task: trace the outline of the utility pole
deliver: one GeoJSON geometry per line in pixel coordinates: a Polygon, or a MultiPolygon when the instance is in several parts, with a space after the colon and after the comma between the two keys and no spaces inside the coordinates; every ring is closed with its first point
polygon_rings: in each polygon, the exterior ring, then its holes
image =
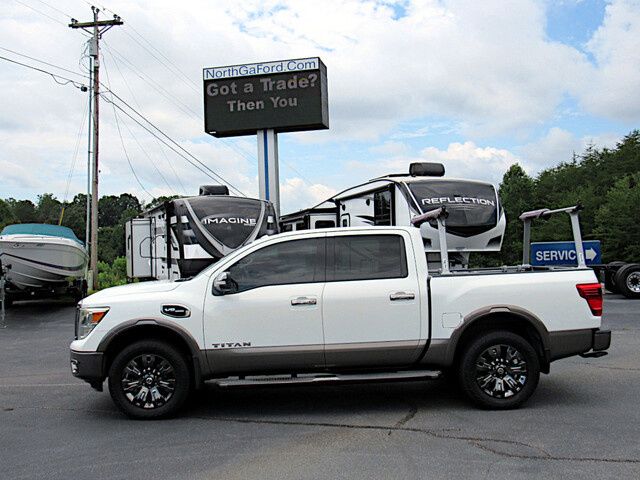
{"type": "Polygon", "coordinates": [[[99,41],[104,33],[115,26],[124,24],[119,16],[114,15],[112,20],[98,20],[99,9],[92,5],[93,21],[89,22],[79,22],[73,18],[68,27],[75,29],[82,29],[92,34],[90,46],[90,53],[93,63],[93,92],[93,140],[91,201],[90,250],[90,270],[92,274],[92,290],[98,290],[98,273],[97,269],[98,257],[98,195],[99,173],[99,97],[100,93],[99,70],[100,65],[99,56],[99,41]]]}

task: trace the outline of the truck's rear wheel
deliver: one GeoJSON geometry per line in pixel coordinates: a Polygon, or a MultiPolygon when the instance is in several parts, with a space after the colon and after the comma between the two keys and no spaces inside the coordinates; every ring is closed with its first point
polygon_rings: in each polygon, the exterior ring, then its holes
{"type": "Polygon", "coordinates": [[[147,340],[131,344],[116,355],[109,370],[108,380],[110,394],[115,403],[124,413],[133,418],[146,419],[161,418],[173,415],[185,404],[191,389],[191,376],[187,362],[179,350],[167,343],[155,340],[147,340]]]}
{"type": "Polygon", "coordinates": [[[518,407],[532,395],[539,381],[540,369],[539,359],[534,349],[529,342],[519,335],[506,331],[495,331],[483,335],[470,342],[462,354],[459,364],[459,379],[462,389],[469,398],[480,407],[492,409],[506,409],[518,407]]]}
{"type": "Polygon", "coordinates": [[[619,269],[615,277],[615,282],[621,294],[628,298],[640,298],[640,264],[627,264],[619,269]]]}

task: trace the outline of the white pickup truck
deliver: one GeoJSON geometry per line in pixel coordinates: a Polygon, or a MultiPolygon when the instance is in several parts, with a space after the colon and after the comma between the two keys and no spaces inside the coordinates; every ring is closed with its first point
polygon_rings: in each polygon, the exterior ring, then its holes
{"type": "Polygon", "coordinates": [[[210,379],[225,387],[265,384],[295,384],[434,379],[446,370],[456,374],[465,393],[477,404],[486,408],[515,408],[531,396],[537,386],[540,372],[548,373],[552,361],[573,355],[602,356],[610,344],[610,332],[601,330],[602,293],[593,271],[584,267],[556,270],[523,267],[450,273],[444,263],[441,272],[429,272],[418,227],[366,227],[300,231],[265,237],[228,255],[193,278],[182,281],[141,283],[107,289],[85,298],[78,306],[75,341],[71,342],[71,371],[100,391],[106,377],[114,403],[131,418],[155,418],[171,415],[182,407],[190,392],[210,379]]]}

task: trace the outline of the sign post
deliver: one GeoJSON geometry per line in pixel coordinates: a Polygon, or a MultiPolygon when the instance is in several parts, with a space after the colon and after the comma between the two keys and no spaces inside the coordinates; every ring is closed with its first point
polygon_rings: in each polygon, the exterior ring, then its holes
{"type": "Polygon", "coordinates": [[[278,217],[280,216],[279,168],[277,135],[273,129],[263,129],[257,131],[258,157],[259,185],[259,197],[273,203],[278,217]]]}
{"type": "Polygon", "coordinates": [[[279,178],[277,133],[329,129],[326,67],[318,57],[208,68],[203,69],[205,132],[218,138],[257,134],[260,187],[260,198],[271,201],[279,215],[279,178]]]}

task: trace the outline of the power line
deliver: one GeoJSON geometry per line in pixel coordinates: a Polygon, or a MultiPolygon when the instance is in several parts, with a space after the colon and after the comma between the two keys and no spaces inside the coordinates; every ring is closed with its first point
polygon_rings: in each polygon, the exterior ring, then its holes
{"type": "MultiPolygon", "coordinates": [[[[214,177],[207,175],[211,178],[226,184],[242,196],[247,196],[243,192],[236,187],[219,174],[213,170],[178,143],[145,117],[138,112],[112,92],[111,93],[141,118],[163,136],[172,144],[194,160],[203,168],[210,172],[214,177]]],[[[162,142],[183,158],[186,158],[165,142],[162,142]]],[[[187,159],[192,165],[194,164],[187,159]]]]}
{"type": "MultiPolygon", "coordinates": [[[[176,98],[176,97],[147,76],[141,72],[137,70],[135,66],[120,53],[105,42],[104,43],[106,48],[110,50],[110,54],[115,58],[116,55],[131,68],[134,73],[162,96],[178,107],[181,111],[199,121],[201,120],[200,114],[191,109],[190,107],[176,98]]],[[[257,163],[257,159],[254,157],[249,155],[244,151],[240,149],[234,144],[223,139],[219,139],[226,147],[234,151],[240,156],[253,163],[257,163]]],[[[170,73],[174,74],[169,68],[170,73]]]]}
{"type": "MultiPolygon", "coordinates": [[[[67,199],[71,181],[75,168],[77,160],[81,138],[84,128],[86,122],[87,116],[83,114],[80,128],[78,132],[74,153],[72,160],[71,165],[67,179],[67,182],[63,202],[64,203],[67,199]]],[[[88,110],[89,103],[91,99],[87,97],[87,102],[84,110],[88,110]]]]}
{"type": "Polygon", "coordinates": [[[117,113],[115,108],[115,104],[111,103],[114,108],[114,117],[118,133],[122,147],[124,153],[132,173],[137,182],[144,192],[152,199],[155,197],[145,188],[137,174],[134,168],[126,148],[125,145],[120,127],[117,113]]]}
{"type": "Polygon", "coordinates": [[[175,153],[198,169],[202,173],[214,180],[227,184],[229,187],[240,195],[246,197],[246,195],[236,187],[214,171],[183,147],[147,119],[132,108],[111,91],[110,94],[117,98],[125,104],[148,124],[168,140],[162,138],[155,132],[134,117],[123,108],[112,100],[104,97],[105,101],[112,103],[119,110],[175,153]],[[189,157],[187,157],[175,148],[182,150],[189,157]],[[191,159],[195,160],[195,164],[191,159]]]}
{"type": "Polygon", "coordinates": [[[241,194],[240,190],[236,189],[231,183],[227,181],[213,170],[188,151],[158,127],[149,120],[142,114],[134,108],[121,97],[111,90],[106,85],[101,84],[106,88],[108,92],[116,98],[129,109],[169,140],[171,143],[175,144],[178,148],[182,150],[194,159],[199,163],[205,168],[210,171],[222,181],[232,187],[241,194]]]}
{"type": "Polygon", "coordinates": [[[66,24],[62,21],[55,18],[27,4],[26,4],[19,0],[13,0],[17,3],[49,19],[57,23],[59,23],[66,26],[66,24]]]}
{"type": "Polygon", "coordinates": [[[134,108],[122,98],[110,89],[107,85],[101,84],[102,86],[106,88],[108,92],[116,98],[128,108],[150,125],[172,143],[182,150],[214,175],[219,178],[219,180],[231,187],[243,196],[247,196],[242,192],[209,167],[188,151],[158,127],[149,120],[142,114],[134,108]]]}
{"type": "Polygon", "coordinates": [[[40,3],[59,13],[68,18],[73,18],[72,16],[65,12],[50,4],[49,3],[42,0],[36,0],[40,3]]]}
{"type": "Polygon", "coordinates": [[[34,70],[43,73],[50,75],[58,84],[63,85],[71,84],[75,87],[80,89],[84,91],[89,87],[76,81],[51,72],[46,70],[35,67],[34,66],[19,62],[3,56],[0,56],[0,59],[34,70]],[[65,80],[62,82],[58,81],[58,79],[65,80]]]}
{"type": "MultiPolygon", "coordinates": [[[[182,76],[190,86],[198,93],[198,85],[182,72],[182,70],[161,51],[148,40],[136,29],[129,23],[129,28],[152,49],[156,52],[172,66],[174,67],[176,73],[182,76]]],[[[163,65],[168,68],[165,64],[152,53],[148,48],[141,44],[127,32],[125,31],[126,34],[147,51],[163,65]]],[[[103,5],[99,5],[103,11],[107,11],[115,15],[116,13],[103,5]]],[[[85,3],[91,6],[91,2],[84,0],[85,3]]]]}
{"type": "MultiPolygon", "coordinates": [[[[155,59],[172,74],[177,74],[181,76],[181,80],[192,89],[199,93],[196,83],[186,76],[179,67],[149,41],[131,25],[129,23],[129,28],[139,37],[162,57],[167,61],[165,62],[159,58],[149,49],[125,30],[123,32],[144,49],[155,59]],[[167,66],[167,62],[174,67],[167,66]]],[[[127,60],[122,54],[109,45],[104,42],[105,46],[110,49],[110,53],[115,63],[115,57],[113,51],[144,81],[179,108],[182,112],[190,115],[199,121],[201,116],[193,110],[187,105],[179,100],[169,92],[154,81],[139,72],[132,63],[127,60]]],[[[219,139],[226,147],[231,149],[245,159],[253,163],[257,163],[257,158],[234,143],[219,139]]],[[[312,182],[308,179],[297,169],[283,158],[282,162],[305,182],[312,186],[312,182]]],[[[113,11],[102,5],[101,8],[116,15],[113,11]]],[[[127,83],[127,87],[135,101],[135,97],[127,83]]],[[[140,108],[140,104],[136,101],[138,108],[140,108]]],[[[88,4],[91,4],[87,0],[83,0],[88,4]]],[[[124,76],[120,73],[124,81],[124,76]]]]}
{"type": "MultiPolygon", "coordinates": [[[[114,64],[127,89],[131,95],[136,106],[141,110],[140,103],[139,103],[128,82],[124,76],[117,62],[115,57],[109,49],[109,53],[114,64]]],[[[184,185],[180,177],[173,166],[173,163],[169,159],[166,153],[162,147],[158,144],[158,148],[165,159],[170,168],[179,184],[185,194],[188,194],[187,190],[184,185]]]]}
{"type": "Polygon", "coordinates": [[[199,118],[199,114],[190,107],[181,101],[177,99],[174,95],[159,84],[140,71],[127,59],[117,50],[106,42],[103,42],[106,48],[110,49],[112,53],[118,56],[124,63],[128,64],[129,68],[140,77],[143,81],[147,83],[164,97],[175,105],[184,113],[199,118]]]}
{"type": "MultiPolygon", "coordinates": [[[[152,164],[154,168],[159,175],[168,187],[171,192],[177,193],[169,184],[165,177],[159,169],[153,160],[146,151],[135,136],[126,123],[123,123],[125,127],[129,132],[131,136],[137,144],[147,158],[152,164]]],[[[110,86],[111,84],[108,70],[103,56],[102,58],[106,76],[107,80],[108,89],[110,90],[110,86]]],[[[116,113],[114,107],[114,115],[116,113]]]]}
{"type": "Polygon", "coordinates": [[[83,78],[88,79],[88,76],[78,72],[50,63],[28,55],[0,46],[0,50],[3,50],[22,57],[35,61],[48,66],[53,67],[66,72],[83,77],[83,78]]]}
{"type": "MultiPolygon", "coordinates": [[[[19,0],[13,0],[17,3],[31,10],[36,13],[49,19],[57,23],[61,24],[65,26],[67,25],[66,23],[51,16],[19,0]]],[[[82,31],[83,35],[88,36],[88,34],[82,31]]],[[[46,2],[42,2],[40,3],[44,3],[46,2]]]]}
{"type": "MultiPolygon", "coordinates": [[[[193,90],[199,93],[198,88],[194,84],[189,81],[185,81],[183,77],[185,77],[183,73],[175,66],[172,68],[164,61],[154,54],[149,48],[144,45],[137,39],[126,31],[124,31],[125,34],[144,49],[154,58],[162,65],[170,71],[175,74],[176,73],[181,76],[180,80],[193,90]]],[[[156,51],[158,50],[154,48],[156,51]]]]}
{"type": "MultiPolygon", "coordinates": [[[[221,177],[214,171],[207,166],[171,138],[167,134],[162,131],[151,122],[142,114],[131,106],[123,99],[118,95],[113,92],[108,86],[102,85],[113,95],[128,108],[145,121],[149,123],[149,124],[173,143],[179,148],[183,150],[197,161],[202,164],[203,167],[211,171],[214,175],[218,176],[223,183],[226,183],[231,186],[239,193],[243,196],[247,196],[221,177]]],[[[136,68],[125,58],[116,50],[108,45],[105,41],[104,43],[107,49],[115,62],[115,57],[114,53],[124,61],[130,65],[135,72],[136,68]]],[[[197,114],[193,110],[189,109],[192,115],[199,118],[197,114]]],[[[170,101],[173,98],[170,93],[163,89],[170,97],[170,101]]],[[[156,91],[160,91],[159,90],[154,87],[153,83],[148,82],[156,91]]],[[[139,74],[140,78],[146,81],[143,75],[139,74]]],[[[186,112],[183,108],[183,112],[189,114],[189,112],[186,112]]],[[[163,94],[164,98],[168,98],[167,96],[163,94]]],[[[163,93],[160,90],[161,95],[163,93]]],[[[128,87],[130,91],[132,90],[128,87]]],[[[135,101],[135,95],[134,98],[135,101]]]]}

